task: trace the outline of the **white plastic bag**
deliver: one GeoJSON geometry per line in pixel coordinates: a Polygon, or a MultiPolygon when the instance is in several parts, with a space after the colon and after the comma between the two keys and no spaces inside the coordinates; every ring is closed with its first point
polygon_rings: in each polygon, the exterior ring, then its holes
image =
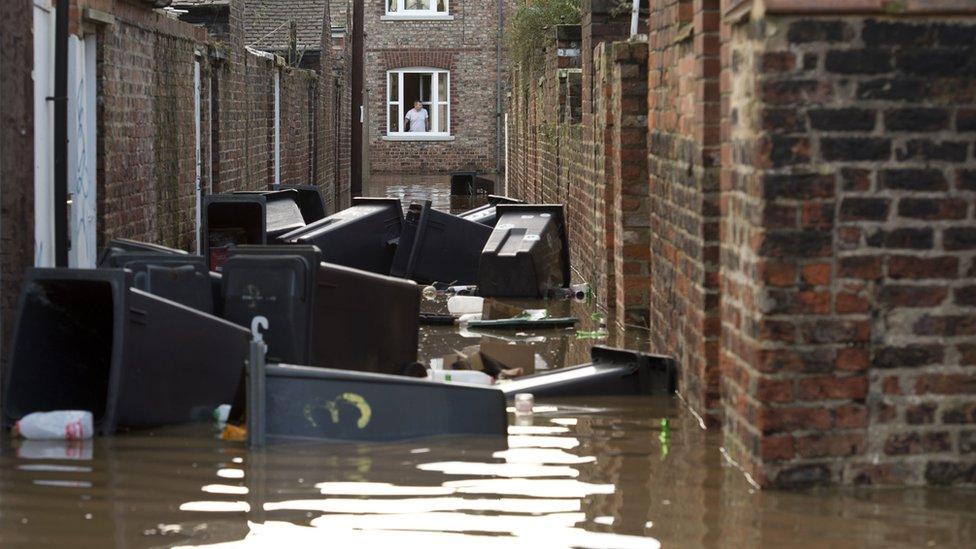
{"type": "Polygon", "coordinates": [[[91,411],[65,410],[63,411],[37,412],[26,415],[16,423],[15,428],[17,433],[21,436],[28,439],[58,439],[69,440],[88,439],[93,436],[93,417],[91,411]]]}

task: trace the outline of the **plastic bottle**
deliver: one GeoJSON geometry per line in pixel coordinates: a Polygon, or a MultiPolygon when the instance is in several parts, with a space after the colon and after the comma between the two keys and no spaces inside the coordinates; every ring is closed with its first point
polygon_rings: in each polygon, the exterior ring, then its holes
{"type": "Polygon", "coordinates": [[[514,398],[514,407],[516,416],[527,416],[533,414],[534,402],[534,396],[530,393],[517,393],[514,398]]]}
{"type": "Polygon", "coordinates": [[[88,411],[66,410],[62,411],[40,412],[31,413],[25,416],[14,425],[15,432],[26,439],[62,439],[69,440],[88,439],[93,436],[93,420],[92,413],[88,411]]]}

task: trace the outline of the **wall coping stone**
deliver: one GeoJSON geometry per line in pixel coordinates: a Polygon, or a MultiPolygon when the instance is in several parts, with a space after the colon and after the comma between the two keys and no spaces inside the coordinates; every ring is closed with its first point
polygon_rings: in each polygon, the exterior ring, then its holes
{"type": "Polygon", "coordinates": [[[902,15],[941,15],[964,14],[976,15],[976,4],[970,0],[729,0],[724,13],[725,18],[737,19],[749,11],[750,7],[754,9],[761,6],[766,14],[816,15],[873,14],[902,15]]]}

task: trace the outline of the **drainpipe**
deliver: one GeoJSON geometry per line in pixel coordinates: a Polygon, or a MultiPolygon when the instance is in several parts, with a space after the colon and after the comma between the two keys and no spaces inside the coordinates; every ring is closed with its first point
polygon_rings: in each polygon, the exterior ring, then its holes
{"type": "Polygon", "coordinates": [[[638,32],[640,5],[641,4],[640,0],[633,0],[632,13],[631,20],[630,37],[632,38],[636,36],[638,32]]]}
{"type": "Polygon", "coordinates": [[[504,34],[504,0],[497,0],[497,7],[498,25],[496,45],[496,173],[501,173],[503,166],[502,158],[501,154],[502,150],[502,83],[502,43],[504,34]]]}
{"type": "Polygon", "coordinates": [[[54,103],[54,204],[55,246],[55,266],[68,267],[68,244],[67,201],[68,197],[67,140],[68,119],[67,108],[68,82],[68,22],[69,0],[57,0],[55,26],[55,72],[54,97],[50,98],[54,103]]]}

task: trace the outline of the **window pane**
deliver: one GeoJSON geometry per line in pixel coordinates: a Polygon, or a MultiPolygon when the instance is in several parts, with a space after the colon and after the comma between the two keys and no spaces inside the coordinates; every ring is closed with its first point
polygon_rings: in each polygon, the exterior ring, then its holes
{"type": "Polygon", "coordinates": [[[448,91],[448,73],[438,73],[438,100],[441,101],[445,101],[445,102],[449,100],[448,91]]]}
{"type": "Polygon", "coordinates": [[[434,131],[443,132],[448,132],[450,127],[449,122],[449,106],[446,104],[439,104],[437,108],[438,110],[438,115],[439,119],[438,124],[438,128],[435,128],[434,131]]]}
{"type": "Polygon", "coordinates": [[[390,104],[389,107],[388,132],[391,133],[399,132],[399,121],[401,116],[400,112],[400,106],[397,104],[390,104]]]}
{"type": "Polygon", "coordinates": [[[397,6],[398,0],[388,0],[387,5],[388,6],[387,11],[390,12],[396,12],[397,10],[397,6]]]}
{"type": "Polygon", "coordinates": [[[405,10],[431,10],[432,0],[405,0],[405,10]]]}
{"type": "Polygon", "coordinates": [[[399,73],[389,73],[388,77],[389,79],[389,88],[388,101],[394,102],[399,100],[398,86],[399,82],[399,73]]]}
{"type": "Polygon", "coordinates": [[[436,11],[441,12],[446,12],[446,0],[438,0],[437,3],[437,7],[436,11]]]}

